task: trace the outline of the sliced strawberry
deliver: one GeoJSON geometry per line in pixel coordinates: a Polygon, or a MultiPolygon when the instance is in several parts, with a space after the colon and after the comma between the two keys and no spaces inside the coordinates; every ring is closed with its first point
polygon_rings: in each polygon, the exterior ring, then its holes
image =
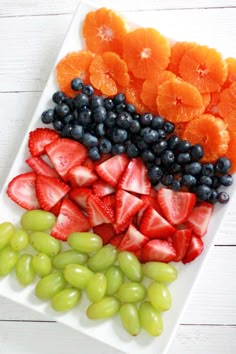
{"type": "Polygon", "coordinates": [[[37,175],[35,186],[36,190],[36,195],[40,205],[42,209],[48,211],[54,206],[70,191],[70,187],[65,183],[58,179],[54,177],[50,177],[41,175],[37,175]]]}
{"type": "Polygon", "coordinates": [[[80,187],[88,187],[92,185],[97,179],[98,178],[96,174],[86,166],[82,166],[78,165],[80,166],[75,166],[71,168],[68,172],[66,176],[66,178],[70,183],[73,188],[80,187]]]}
{"type": "Polygon", "coordinates": [[[93,182],[93,186],[92,186],[94,194],[101,198],[108,195],[112,194],[116,191],[115,190],[113,187],[102,180],[97,180],[94,184],[93,182]]]}
{"type": "Polygon", "coordinates": [[[205,202],[198,202],[192,211],[186,222],[186,223],[189,227],[193,229],[193,231],[196,235],[201,237],[205,235],[207,231],[210,219],[213,209],[213,205],[209,203],[205,202]]]}
{"type": "Polygon", "coordinates": [[[12,179],[8,185],[7,189],[7,193],[10,198],[17,204],[23,208],[27,210],[31,210],[40,208],[40,205],[36,196],[35,187],[35,183],[37,175],[33,172],[27,172],[29,173],[24,173],[17,176],[12,179]]]}
{"type": "Polygon", "coordinates": [[[86,210],[87,207],[87,203],[88,197],[92,194],[92,190],[88,188],[75,188],[69,192],[69,198],[77,204],[81,208],[86,210]]]}
{"type": "Polygon", "coordinates": [[[82,164],[85,160],[87,156],[87,148],[78,142],[65,138],[60,138],[45,147],[46,152],[48,156],[54,167],[60,176],[64,179],[66,179],[66,175],[69,170],[73,167],[82,164]]]}
{"type": "Polygon", "coordinates": [[[95,169],[99,176],[106,182],[112,186],[115,187],[117,186],[119,179],[123,172],[126,168],[129,162],[129,160],[128,156],[124,154],[119,154],[121,155],[116,155],[99,164],[95,169]]]}
{"type": "Polygon", "coordinates": [[[110,243],[109,242],[114,235],[115,237],[115,231],[113,225],[109,223],[102,223],[104,224],[97,225],[93,227],[93,232],[98,235],[103,239],[103,243],[104,245],[108,243],[110,243]]]}
{"type": "Polygon", "coordinates": [[[143,247],[145,243],[146,243],[150,240],[141,233],[131,224],[125,234],[118,247],[121,250],[125,250],[133,252],[143,247]]]}
{"type": "Polygon", "coordinates": [[[182,261],[184,264],[188,263],[192,261],[199,256],[202,252],[204,248],[204,244],[201,238],[202,237],[200,237],[193,235],[188,249],[186,254],[182,261]]]}
{"type": "Polygon", "coordinates": [[[142,263],[143,263],[142,254],[142,248],[140,248],[134,251],[131,252],[138,258],[138,260],[142,263]]]}
{"type": "Polygon", "coordinates": [[[59,138],[59,134],[55,131],[47,128],[38,128],[29,133],[28,147],[30,152],[32,156],[36,157],[41,155],[45,153],[45,148],[46,146],[54,141],[59,138]]]}
{"type": "Polygon", "coordinates": [[[132,216],[128,218],[125,222],[120,224],[116,223],[113,224],[115,232],[117,233],[115,234],[118,234],[122,232],[126,232],[129,226],[133,223],[133,219],[134,217],[132,216]]]}
{"type": "Polygon", "coordinates": [[[60,214],[60,210],[62,205],[63,199],[60,199],[50,210],[50,212],[54,214],[56,216],[58,216],[60,214]]]}
{"type": "Polygon", "coordinates": [[[173,247],[175,248],[176,252],[176,257],[173,261],[177,262],[183,259],[189,247],[191,241],[192,235],[192,230],[190,229],[183,229],[179,230],[176,230],[172,238],[173,247]]]}
{"type": "Polygon", "coordinates": [[[115,194],[110,194],[112,195],[107,195],[104,197],[102,199],[104,203],[104,204],[108,206],[114,210],[115,210],[116,202],[116,198],[115,194]]]}
{"type": "Polygon", "coordinates": [[[176,225],[180,224],[186,221],[191,213],[194,206],[196,202],[196,195],[190,192],[174,191],[170,189],[164,188],[159,188],[157,196],[158,202],[161,208],[163,215],[171,224],[176,225]]]}
{"type": "Polygon", "coordinates": [[[94,161],[92,161],[88,156],[83,163],[83,166],[87,167],[91,170],[94,170],[95,166],[94,161]]]}
{"type": "Polygon", "coordinates": [[[121,177],[119,182],[118,187],[127,191],[142,194],[149,194],[151,190],[151,186],[150,182],[148,178],[148,172],[143,162],[140,158],[133,158],[129,163],[127,167],[121,177]]]}
{"type": "Polygon", "coordinates": [[[88,219],[82,212],[72,201],[67,198],[65,198],[62,203],[61,207],[60,212],[57,218],[56,223],[51,231],[52,236],[63,241],[66,241],[70,233],[75,232],[84,232],[89,231],[90,227],[88,219]]]}
{"type": "Polygon", "coordinates": [[[124,234],[123,233],[119,233],[121,234],[118,234],[112,237],[109,242],[111,244],[117,248],[119,247],[119,245],[123,238],[124,234]]]}
{"type": "Polygon", "coordinates": [[[172,244],[164,240],[158,239],[154,239],[156,240],[151,240],[145,244],[142,250],[141,257],[142,261],[145,262],[153,261],[158,262],[163,262],[167,263],[172,261],[174,260],[176,256],[176,252],[172,244]]]}
{"type": "Polygon", "coordinates": [[[59,177],[55,169],[54,169],[50,166],[40,157],[31,157],[27,159],[26,162],[36,174],[39,174],[52,177],[59,177]]]}
{"type": "Polygon", "coordinates": [[[116,222],[118,225],[122,225],[126,223],[128,221],[141,209],[143,205],[143,201],[137,197],[123,190],[117,190],[116,195],[116,222]]]}
{"type": "Polygon", "coordinates": [[[94,162],[94,166],[96,166],[102,163],[111,158],[111,154],[107,154],[109,153],[105,154],[102,154],[99,160],[95,161],[94,162]]]}
{"type": "Polygon", "coordinates": [[[175,231],[175,228],[166,220],[154,209],[152,207],[148,207],[144,212],[143,216],[140,223],[140,227],[139,228],[141,233],[150,238],[158,238],[165,239],[172,235],[175,231]]]}
{"type": "Polygon", "coordinates": [[[92,194],[92,195],[88,197],[87,204],[87,211],[90,225],[93,227],[100,224],[107,223],[113,223],[114,221],[114,213],[113,209],[108,206],[98,197],[92,194]]]}
{"type": "Polygon", "coordinates": [[[159,205],[157,201],[157,194],[156,192],[154,197],[152,192],[152,195],[143,195],[142,194],[141,199],[144,203],[144,206],[142,208],[138,213],[137,218],[137,224],[139,225],[141,221],[143,214],[147,207],[151,206],[154,209],[160,214],[161,214],[161,211],[159,205]]]}

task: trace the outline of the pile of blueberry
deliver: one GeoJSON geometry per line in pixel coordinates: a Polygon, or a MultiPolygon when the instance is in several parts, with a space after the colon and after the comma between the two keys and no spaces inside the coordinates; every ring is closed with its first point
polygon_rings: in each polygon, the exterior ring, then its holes
{"type": "Polygon", "coordinates": [[[48,124],[52,123],[53,127],[63,137],[70,138],[84,144],[89,150],[89,157],[93,160],[99,160],[102,154],[106,153],[117,154],[126,153],[130,158],[141,157],[146,165],[151,183],[155,186],[160,183],[177,191],[184,187],[196,194],[199,199],[204,201],[226,203],[229,199],[228,193],[219,191],[219,186],[229,186],[233,183],[233,179],[229,172],[231,166],[230,159],[221,156],[215,163],[201,163],[204,152],[202,146],[198,144],[193,145],[174,134],[174,124],[150,113],[138,114],[133,104],[127,103],[124,93],[119,93],[112,98],[96,95],[92,86],[83,83],[79,77],[71,81],[71,88],[78,93],[74,98],[68,98],[61,90],[54,93],[52,99],[55,104],[54,108],[43,112],[41,118],[43,123],[48,124]]]}

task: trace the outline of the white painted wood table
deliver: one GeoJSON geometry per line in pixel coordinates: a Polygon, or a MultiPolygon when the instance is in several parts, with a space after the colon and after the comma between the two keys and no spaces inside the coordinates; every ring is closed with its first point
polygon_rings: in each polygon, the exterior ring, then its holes
{"type": "MultiPolygon", "coordinates": [[[[0,0],[0,186],[4,182],[19,147],[25,131],[30,121],[38,100],[54,63],[79,0],[0,0]]],[[[236,354],[236,200],[231,209],[217,237],[213,248],[178,328],[177,334],[168,353],[175,354],[236,354]]],[[[224,52],[225,56],[236,56],[236,0],[178,0],[156,0],[134,1],[112,0],[112,4],[135,20],[142,22],[142,17],[155,12],[155,20],[161,32],[168,36],[188,40],[201,39],[202,43],[208,44],[224,52]],[[184,25],[186,29],[184,38],[180,38],[184,25]],[[168,25],[165,21],[168,13],[168,25]]],[[[110,354],[118,354],[118,351],[53,321],[46,320],[43,316],[20,306],[0,296],[0,354],[83,354],[87,353],[110,354]]],[[[95,3],[103,3],[99,0],[95,3]]]]}

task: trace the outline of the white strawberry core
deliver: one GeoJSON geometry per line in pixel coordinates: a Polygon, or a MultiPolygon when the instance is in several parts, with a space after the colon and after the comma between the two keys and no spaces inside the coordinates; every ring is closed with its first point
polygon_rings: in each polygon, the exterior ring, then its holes
{"type": "Polygon", "coordinates": [[[112,29],[109,26],[103,25],[99,27],[98,30],[97,36],[101,38],[103,41],[107,41],[108,42],[112,40],[114,36],[112,29]]]}

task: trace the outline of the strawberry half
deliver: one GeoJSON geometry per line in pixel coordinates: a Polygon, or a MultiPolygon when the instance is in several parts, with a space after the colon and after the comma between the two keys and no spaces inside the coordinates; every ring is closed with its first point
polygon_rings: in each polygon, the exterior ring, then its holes
{"type": "Polygon", "coordinates": [[[28,147],[30,152],[32,156],[36,157],[41,155],[45,153],[45,148],[46,146],[54,141],[59,138],[59,134],[55,131],[47,128],[37,128],[29,133],[28,147]]]}
{"type": "Polygon", "coordinates": [[[159,188],[157,195],[158,202],[162,211],[163,216],[173,225],[177,225],[185,222],[191,213],[194,206],[196,202],[196,195],[192,193],[188,192],[183,192],[179,191],[177,192],[170,189],[164,188],[159,188]]]}
{"type": "Polygon", "coordinates": [[[27,172],[29,173],[24,173],[17,176],[12,179],[8,185],[7,189],[7,193],[10,198],[17,204],[23,208],[27,210],[39,209],[40,205],[36,196],[35,185],[35,183],[37,175],[33,172],[27,172]]]}
{"type": "Polygon", "coordinates": [[[142,208],[138,213],[137,218],[137,224],[139,225],[141,221],[143,214],[147,207],[151,206],[154,209],[160,214],[161,214],[161,211],[159,205],[157,201],[157,192],[155,191],[156,192],[155,195],[152,191],[150,195],[141,195],[141,199],[144,203],[144,205],[142,208]]]}
{"type": "Polygon", "coordinates": [[[184,264],[188,263],[192,261],[196,258],[202,253],[204,248],[204,244],[201,238],[202,237],[200,237],[193,235],[188,249],[186,254],[182,261],[184,264]]]}
{"type": "Polygon", "coordinates": [[[117,190],[116,195],[116,223],[119,225],[127,224],[125,223],[131,219],[142,207],[143,205],[143,201],[137,197],[123,190],[117,190]]]}
{"type": "Polygon", "coordinates": [[[93,232],[98,235],[102,238],[103,242],[104,245],[108,243],[110,243],[109,242],[114,235],[115,237],[115,231],[113,225],[109,223],[102,223],[104,224],[97,225],[93,227],[93,232]]]}
{"type": "Polygon", "coordinates": [[[86,210],[87,207],[87,203],[88,197],[92,194],[92,190],[88,188],[75,188],[69,192],[69,198],[77,204],[81,208],[86,210]]]}
{"type": "Polygon", "coordinates": [[[40,157],[31,157],[27,159],[26,162],[36,174],[38,174],[53,177],[59,177],[56,171],[50,166],[40,157]]]}
{"type": "Polygon", "coordinates": [[[174,260],[176,256],[176,252],[174,248],[171,243],[164,240],[158,239],[154,239],[156,240],[151,240],[145,244],[142,250],[141,254],[141,258],[143,262],[147,262],[151,261],[158,262],[163,262],[167,263],[172,261],[174,260]]]}
{"type": "Polygon", "coordinates": [[[205,202],[198,202],[192,211],[186,222],[186,225],[191,228],[196,235],[201,237],[205,235],[207,231],[211,215],[213,211],[213,205],[209,203],[205,202]]]}
{"type": "Polygon", "coordinates": [[[88,197],[87,204],[87,211],[89,222],[91,227],[93,227],[100,224],[107,223],[113,223],[114,221],[114,213],[113,209],[108,206],[98,197],[92,194],[88,197]]]}
{"type": "Polygon", "coordinates": [[[63,241],[66,241],[70,233],[75,232],[84,232],[89,231],[90,227],[88,219],[82,212],[73,202],[66,198],[65,198],[62,203],[61,207],[60,212],[57,218],[56,223],[51,231],[52,236],[63,241]]]}
{"type": "Polygon", "coordinates": [[[102,199],[104,203],[105,204],[114,210],[115,210],[116,202],[116,198],[115,194],[110,194],[112,195],[107,195],[104,197],[102,199]]]}
{"type": "Polygon", "coordinates": [[[116,187],[118,183],[120,177],[127,166],[129,162],[129,160],[128,156],[124,154],[119,154],[121,155],[116,155],[99,164],[95,169],[98,174],[103,180],[109,184],[114,187],[116,187]]]}
{"type": "Polygon", "coordinates": [[[97,179],[98,178],[96,174],[86,166],[73,166],[68,172],[66,176],[66,178],[70,183],[73,188],[80,187],[88,187],[92,185],[97,179]]]}
{"type": "Polygon", "coordinates": [[[148,238],[146,237],[141,233],[131,224],[125,234],[120,243],[118,247],[119,249],[120,250],[135,251],[143,247],[144,244],[148,242],[148,238]]]}
{"type": "Polygon", "coordinates": [[[190,229],[183,229],[179,230],[176,230],[176,231],[172,237],[172,244],[176,251],[176,257],[173,261],[177,262],[183,259],[190,245],[190,244],[192,237],[192,230],[190,229]]]}
{"type": "Polygon", "coordinates": [[[113,194],[115,191],[115,189],[113,187],[102,180],[96,180],[92,187],[94,194],[101,198],[105,196],[113,194]]]}
{"type": "Polygon", "coordinates": [[[123,233],[119,233],[121,234],[118,234],[112,237],[109,242],[111,244],[117,248],[118,248],[120,243],[123,238],[124,234],[123,233]]]}

